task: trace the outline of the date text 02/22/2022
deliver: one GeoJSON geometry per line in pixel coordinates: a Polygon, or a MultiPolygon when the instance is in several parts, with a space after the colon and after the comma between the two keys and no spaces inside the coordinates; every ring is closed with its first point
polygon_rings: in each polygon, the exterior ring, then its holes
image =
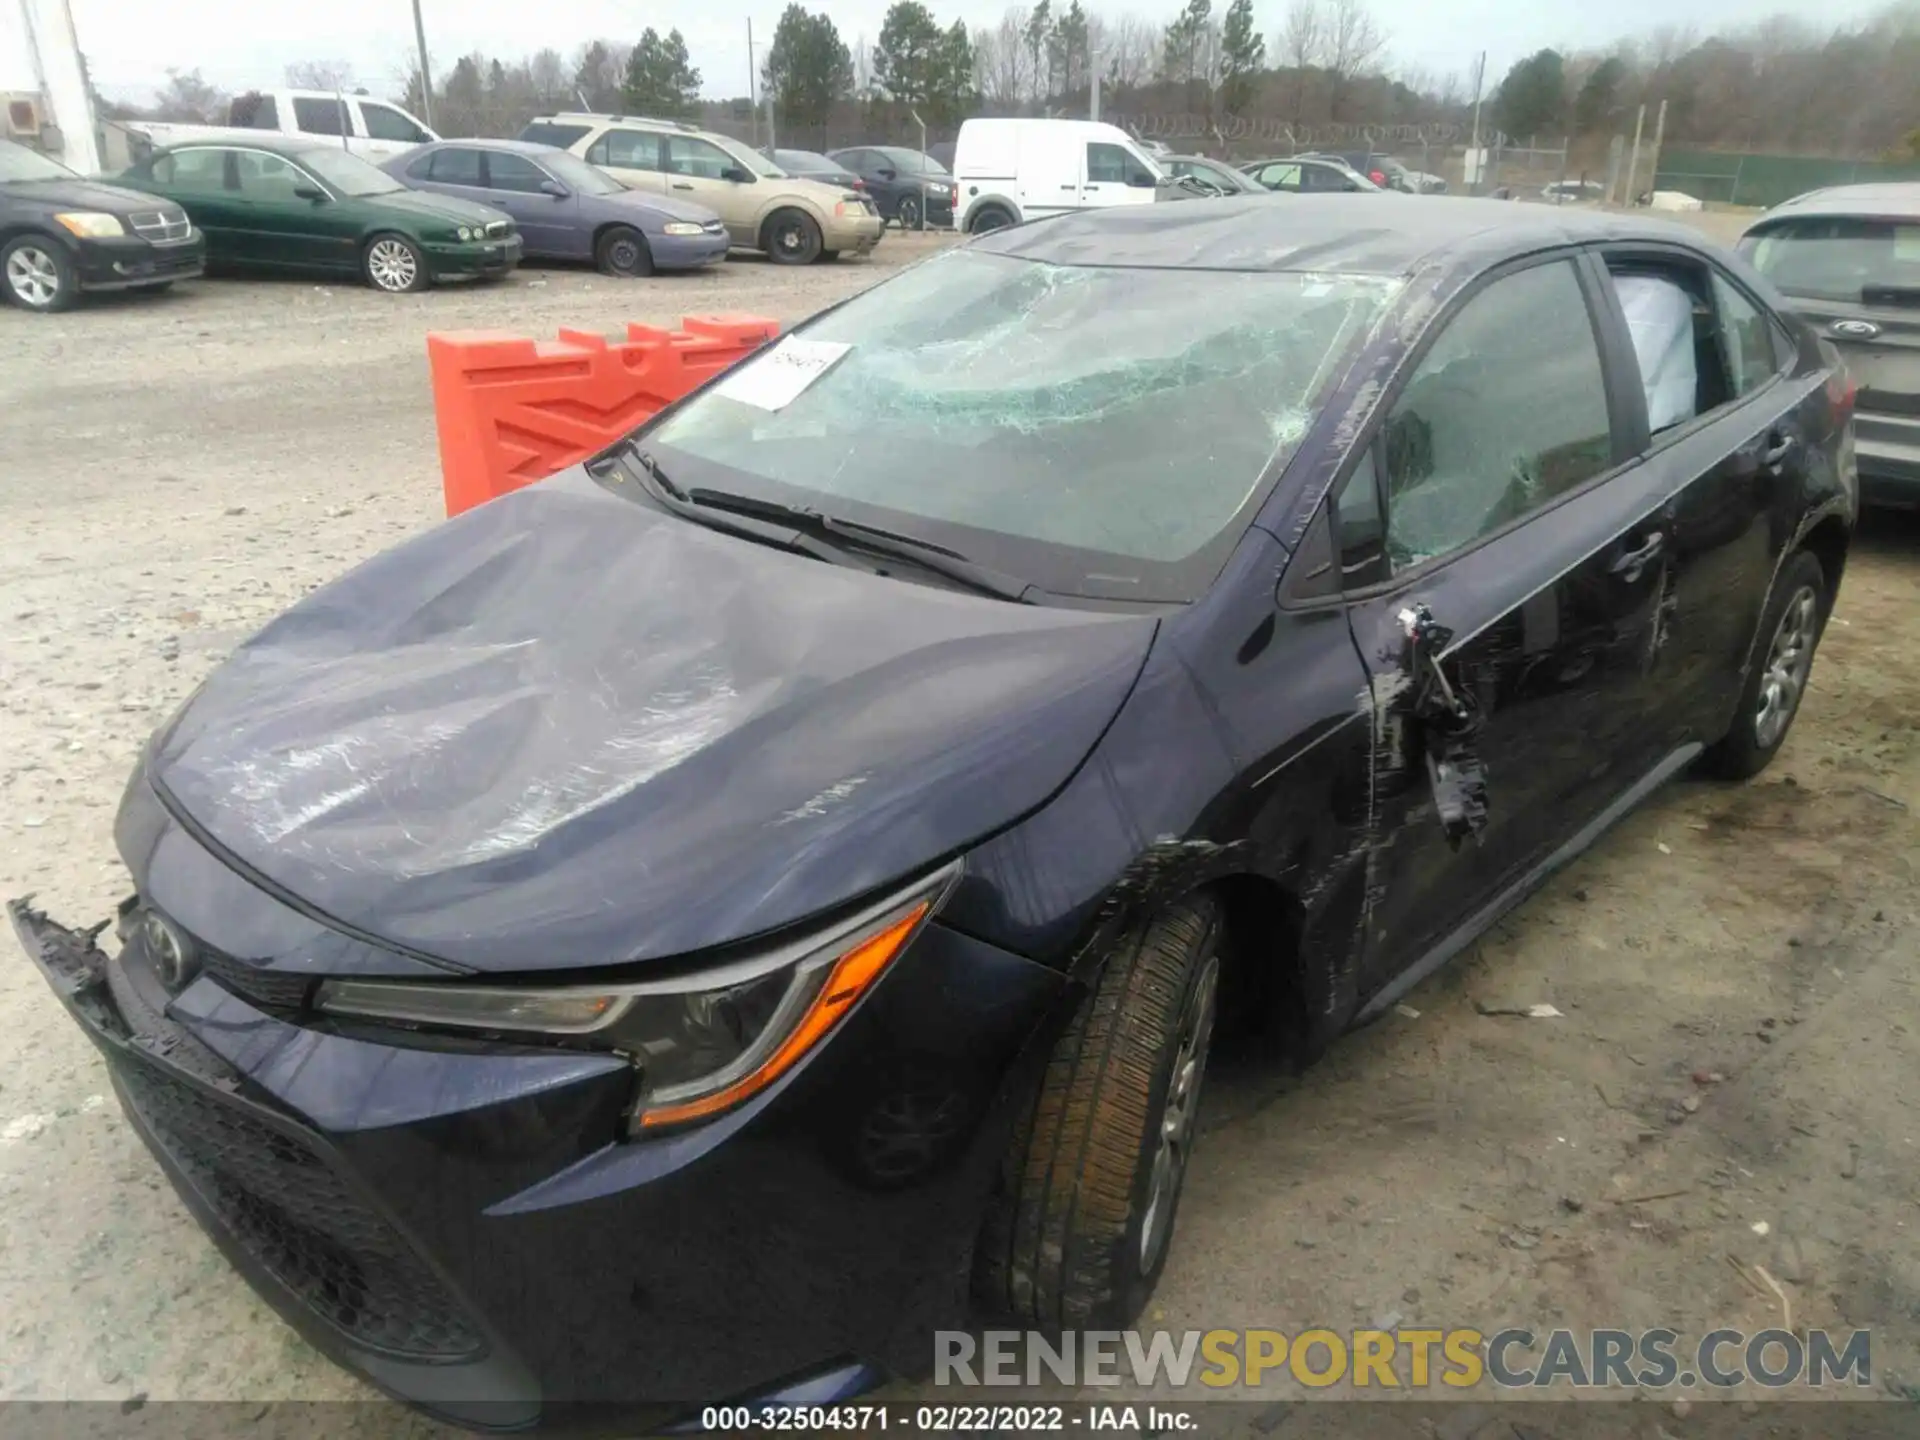
{"type": "Polygon", "coordinates": [[[1069,1406],[1045,1403],[1025,1405],[963,1404],[901,1405],[871,1404],[739,1406],[708,1407],[702,1411],[700,1430],[711,1433],[808,1432],[1002,1433],[1011,1432],[1121,1431],[1139,1434],[1185,1433],[1197,1429],[1198,1418],[1183,1408],[1115,1403],[1103,1403],[1069,1406]]]}

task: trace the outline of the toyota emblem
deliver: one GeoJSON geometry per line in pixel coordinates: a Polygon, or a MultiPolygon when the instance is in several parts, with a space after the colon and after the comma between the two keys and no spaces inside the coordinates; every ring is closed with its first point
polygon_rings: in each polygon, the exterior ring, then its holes
{"type": "Polygon", "coordinates": [[[1880,335],[1880,326],[1869,321],[1848,319],[1833,322],[1830,327],[1833,334],[1851,339],[1870,339],[1880,335]]]}
{"type": "Polygon", "coordinates": [[[156,912],[148,910],[143,925],[147,949],[163,986],[171,993],[179,992],[197,972],[197,959],[192,943],[170,922],[156,912]]]}

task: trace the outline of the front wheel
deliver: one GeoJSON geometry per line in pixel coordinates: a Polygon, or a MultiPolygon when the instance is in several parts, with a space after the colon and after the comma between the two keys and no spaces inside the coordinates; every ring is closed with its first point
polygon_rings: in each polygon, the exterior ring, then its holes
{"type": "Polygon", "coordinates": [[[78,297],[79,285],[74,269],[64,250],[58,243],[31,234],[16,239],[0,250],[0,274],[8,299],[25,309],[42,313],[58,312],[69,308],[78,297]]]}
{"type": "Polygon", "coordinates": [[[1762,646],[1744,684],[1731,730],[1702,757],[1705,770],[1721,778],[1739,780],[1757,775],[1773,760],[1784,741],[1801,703],[1831,601],[1821,565],[1813,554],[1801,550],[1782,567],[1761,623],[1762,646]]]}
{"type": "Polygon", "coordinates": [[[1014,223],[1014,216],[999,205],[985,205],[968,220],[967,229],[969,233],[980,234],[1007,227],[1014,223]]]}
{"type": "Polygon", "coordinates": [[[825,247],[819,225],[808,215],[798,210],[786,209],[775,212],[766,223],[763,234],[763,243],[768,254],[777,264],[804,265],[812,263],[820,257],[825,247]]]}
{"type": "Polygon", "coordinates": [[[897,218],[900,228],[904,231],[918,230],[921,226],[922,214],[921,202],[916,197],[908,196],[901,199],[897,211],[897,218]]]}
{"type": "Polygon", "coordinates": [[[976,1250],[975,1290],[983,1303],[1004,1316],[1044,1329],[1126,1328],[1142,1311],[1164,1267],[1197,1123],[1199,1101],[1220,992],[1220,910],[1213,897],[1189,896],[1126,932],[1111,946],[1098,981],[1055,1046],[1037,1095],[1016,1136],[976,1250]]]}
{"type": "Polygon", "coordinates": [[[384,234],[375,237],[366,248],[363,265],[365,277],[372,287],[387,293],[410,293],[426,289],[431,281],[423,253],[411,240],[396,234],[384,234]]]}
{"type": "Polygon", "coordinates": [[[601,273],[614,277],[635,278],[650,276],[653,272],[651,252],[643,235],[632,227],[614,226],[601,236],[596,246],[596,264],[601,273]]]}

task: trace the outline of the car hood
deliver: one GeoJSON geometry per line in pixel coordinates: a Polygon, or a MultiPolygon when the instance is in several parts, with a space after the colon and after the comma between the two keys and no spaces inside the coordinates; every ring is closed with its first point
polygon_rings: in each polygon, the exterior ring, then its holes
{"type": "Polygon", "coordinates": [[[137,211],[152,211],[156,205],[156,197],[142,191],[124,186],[75,177],[38,182],[0,182],[0,194],[17,201],[41,203],[66,209],[83,209],[121,215],[137,211]]]}
{"type": "Polygon", "coordinates": [[[146,771],[165,802],[211,849],[331,921],[431,958],[484,972],[527,972],[655,960],[761,934],[894,883],[1033,811],[1073,775],[1126,698],[1153,639],[1152,618],[1024,605],[874,575],[708,530],[602,488],[578,469],[471,510],[314,592],[235,652],[156,739],[146,771]]]}
{"type": "Polygon", "coordinates": [[[415,220],[439,221],[473,225],[511,219],[505,212],[457,197],[422,191],[404,190],[381,195],[354,197],[352,203],[369,204],[392,213],[402,214],[415,220]]]}
{"type": "Polygon", "coordinates": [[[671,221],[687,221],[705,225],[719,221],[719,215],[709,207],[677,197],[628,190],[604,196],[582,197],[589,206],[604,205],[617,212],[646,211],[671,221]]]}

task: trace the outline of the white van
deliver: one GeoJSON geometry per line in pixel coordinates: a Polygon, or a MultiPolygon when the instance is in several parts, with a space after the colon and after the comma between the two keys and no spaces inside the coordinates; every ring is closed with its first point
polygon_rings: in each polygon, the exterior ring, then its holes
{"type": "Polygon", "coordinates": [[[1057,119],[989,118],[964,121],[955,147],[953,224],[958,231],[977,233],[1064,211],[1152,203],[1166,175],[1135,140],[1115,126],[1100,122],[1057,119]]]}

